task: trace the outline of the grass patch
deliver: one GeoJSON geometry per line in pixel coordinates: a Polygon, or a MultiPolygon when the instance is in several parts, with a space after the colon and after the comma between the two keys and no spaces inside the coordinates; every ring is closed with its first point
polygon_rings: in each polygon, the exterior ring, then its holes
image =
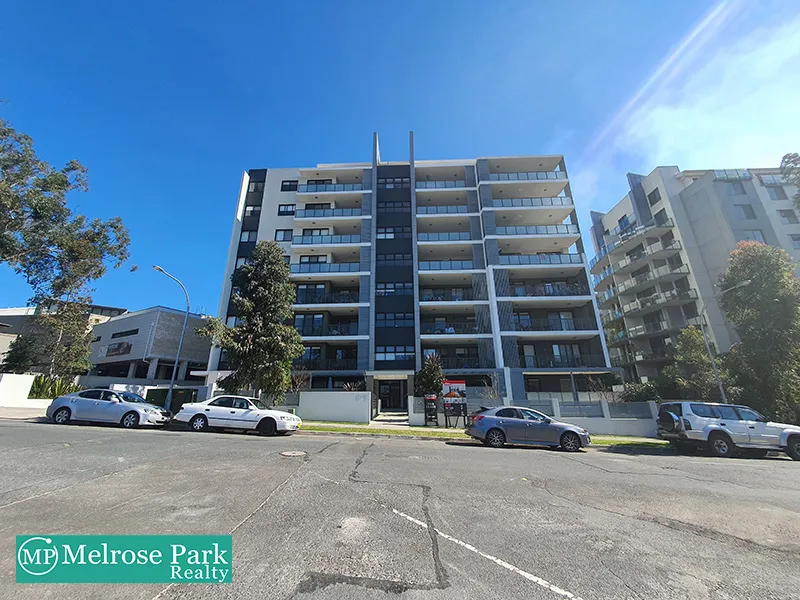
{"type": "Polygon", "coordinates": [[[664,448],[668,447],[668,442],[656,439],[630,437],[620,436],[598,435],[591,435],[592,445],[600,447],[621,446],[628,446],[664,448]]]}

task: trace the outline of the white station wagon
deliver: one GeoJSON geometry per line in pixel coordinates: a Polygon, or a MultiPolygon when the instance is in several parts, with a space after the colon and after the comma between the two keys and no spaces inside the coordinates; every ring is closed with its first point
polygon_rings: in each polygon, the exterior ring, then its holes
{"type": "Polygon", "coordinates": [[[201,402],[184,404],[173,419],[185,423],[194,431],[202,431],[212,428],[221,428],[251,430],[256,430],[265,435],[285,435],[296,431],[302,423],[300,418],[290,413],[273,409],[261,403],[258,399],[244,396],[222,395],[201,402]]]}

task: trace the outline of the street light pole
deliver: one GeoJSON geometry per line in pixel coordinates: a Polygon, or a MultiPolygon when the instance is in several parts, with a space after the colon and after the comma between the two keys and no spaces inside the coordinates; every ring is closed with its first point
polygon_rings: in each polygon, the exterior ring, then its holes
{"type": "Polygon", "coordinates": [[[699,312],[700,316],[700,326],[707,352],[709,357],[720,394],[722,402],[726,404],[728,403],[715,359],[711,350],[709,340],[705,330],[704,321],[704,312],[709,301],[717,299],[726,293],[731,291],[737,289],[750,285],[751,280],[744,280],[722,291],[708,300],[704,301],[699,312]]]}
{"type": "Polygon", "coordinates": [[[190,302],[188,293],[185,287],[181,281],[157,265],[153,265],[154,270],[160,272],[178,283],[184,292],[186,301],[186,310],[175,360],[173,367],[169,388],[165,404],[165,409],[171,412],[173,391],[181,353],[190,309],[190,302]]]}

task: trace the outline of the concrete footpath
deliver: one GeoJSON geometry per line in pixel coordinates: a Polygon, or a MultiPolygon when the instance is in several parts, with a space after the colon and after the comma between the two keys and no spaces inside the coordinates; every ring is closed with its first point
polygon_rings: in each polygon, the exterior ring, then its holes
{"type": "Polygon", "coordinates": [[[0,407],[0,419],[22,420],[35,419],[39,417],[45,418],[45,410],[40,408],[5,407],[0,407]]]}

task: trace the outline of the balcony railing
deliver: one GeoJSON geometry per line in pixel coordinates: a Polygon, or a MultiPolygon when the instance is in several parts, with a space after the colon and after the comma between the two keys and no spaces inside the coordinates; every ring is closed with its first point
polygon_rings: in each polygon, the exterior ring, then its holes
{"type": "Polygon", "coordinates": [[[688,266],[684,265],[673,267],[669,265],[665,265],[627,280],[619,284],[616,289],[618,293],[623,293],[627,290],[631,289],[651,281],[654,281],[666,275],[674,275],[689,274],[688,266]]]}
{"type": "Polygon", "coordinates": [[[533,172],[517,172],[495,173],[489,173],[489,181],[509,181],[532,180],[558,180],[567,179],[567,174],[563,171],[535,171],[533,172]]]}
{"type": "Polygon", "coordinates": [[[301,336],[343,336],[358,335],[358,321],[354,322],[336,323],[326,325],[313,327],[295,327],[301,336]]]}
{"type": "Polygon", "coordinates": [[[618,357],[611,357],[611,365],[619,367],[637,362],[652,362],[670,360],[674,359],[675,353],[674,348],[668,347],[646,351],[640,351],[632,354],[628,354],[618,357]]]}
{"type": "Polygon", "coordinates": [[[327,209],[304,209],[296,210],[295,215],[296,218],[314,218],[335,217],[362,216],[362,208],[329,208],[327,209]]]}
{"type": "Polygon", "coordinates": [[[312,193],[325,192],[362,191],[364,189],[361,183],[350,183],[342,184],[336,183],[338,184],[302,184],[298,185],[297,192],[308,192],[312,193]]]}
{"type": "Polygon", "coordinates": [[[624,330],[618,331],[606,331],[606,340],[609,345],[617,344],[625,342],[631,337],[629,333],[624,330]]]}
{"type": "Polygon", "coordinates": [[[356,262],[345,262],[343,263],[296,263],[290,264],[290,269],[291,273],[320,273],[353,272],[357,272],[361,270],[360,263],[356,262]]]}
{"type": "Polygon", "coordinates": [[[356,370],[357,366],[357,359],[353,358],[347,358],[345,359],[298,359],[293,362],[293,368],[297,370],[300,369],[312,371],[317,370],[329,370],[333,371],[346,370],[356,370]]]}
{"type": "Polygon", "coordinates": [[[447,321],[446,323],[438,322],[421,322],[420,326],[422,334],[473,334],[488,333],[488,330],[484,327],[479,326],[475,321],[447,321]]]}
{"type": "Polygon", "coordinates": [[[419,266],[420,271],[454,270],[458,271],[463,270],[469,270],[474,269],[474,265],[473,261],[465,260],[443,260],[439,261],[420,261],[419,266]]]}
{"type": "Polygon", "coordinates": [[[461,214],[468,213],[468,205],[448,205],[444,206],[417,206],[417,214],[461,214]]]}
{"type": "Polygon", "coordinates": [[[420,301],[428,302],[445,301],[467,301],[479,299],[485,300],[488,298],[477,298],[472,288],[442,288],[440,289],[422,289],[420,293],[420,301]]]}
{"type": "Polygon", "coordinates": [[[605,367],[605,358],[601,355],[588,354],[590,355],[570,356],[520,356],[523,368],[568,368],[591,367],[605,367]]]}
{"type": "Polygon", "coordinates": [[[665,244],[659,242],[645,247],[642,251],[629,255],[624,259],[618,261],[608,268],[612,271],[621,269],[642,259],[651,254],[665,250],[671,249],[680,250],[681,246],[679,240],[673,240],[665,244]]]}
{"type": "Polygon", "coordinates": [[[601,321],[604,325],[623,317],[623,312],[616,310],[605,314],[601,315],[601,321]]]}
{"type": "Polygon", "coordinates": [[[467,187],[465,180],[450,180],[428,181],[423,181],[417,180],[415,185],[417,189],[436,189],[459,188],[463,188],[467,187]]]}
{"type": "Polygon", "coordinates": [[[521,319],[515,316],[512,320],[512,331],[565,331],[588,330],[597,330],[597,324],[595,320],[583,318],[565,319],[556,318],[550,319],[521,319]]]}
{"type": "Polygon", "coordinates": [[[556,234],[575,234],[579,233],[578,226],[573,224],[560,224],[556,225],[538,225],[516,226],[505,226],[496,228],[496,235],[533,235],[556,234]]]}
{"type": "Polygon", "coordinates": [[[328,304],[351,303],[357,303],[359,300],[359,292],[342,292],[320,293],[301,292],[297,294],[296,304],[328,304]]]}
{"type": "Polygon", "coordinates": [[[584,296],[590,294],[588,286],[580,284],[575,284],[558,286],[543,284],[535,285],[521,287],[511,287],[510,296],[515,297],[562,296],[584,296]]]}
{"type": "Polygon", "coordinates": [[[664,293],[656,294],[634,301],[622,306],[622,312],[626,314],[653,307],[673,301],[688,301],[697,299],[697,292],[693,290],[678,291],[680,290],[671,290],[664,293]]]}
{"type": "Polygon", "coordinates": [[[462,231],[460,232],[443,232],[421,233],[418,234],[418,241],[456,241],[471,240],[471,233],[468,231],[462,231]]]}
{"type": "Polygon", "coordinates": [[[670,321],[660,321],[647,323],[639,326],[629,327],[627,335],[632,338],[648,335],[658,334],[667,331],[679,329],[691,326],[700,326],[701,320],[701,316],[686,319],[680,322],[670,321]]]}
{"type": "Polygon", "coordinates": [[[490,369],[495,367],[488,361],[475,356],[467,356],[465,357],[440,357],[441,365],[443,369],[472,369],[481,368],[490,369]]]}
{"type": "Polygon", "coordinates": [[[361,242],[361,238],[360,234],[352,234],[348,235],[294,235],[291,243],[296,244],[308,245],[329,244],[344,244],[359,243],[361,242]]]}
{"type": "Polygon", "coordinates": [[[542,253],[544,254],[521,255],[499,255],[499,264],[504,265],[536,265],[559,264],[583,264],[583,255],[578,253],[542,253]]]}
{"type": "Polygon", "coordinates": [[[568,196],[562,197],[523,198],[494,198],[491,200],[490,207],[497,208],[539,207],[564,206],[572,206],[573,202],[572,198],[568,196]]]}

